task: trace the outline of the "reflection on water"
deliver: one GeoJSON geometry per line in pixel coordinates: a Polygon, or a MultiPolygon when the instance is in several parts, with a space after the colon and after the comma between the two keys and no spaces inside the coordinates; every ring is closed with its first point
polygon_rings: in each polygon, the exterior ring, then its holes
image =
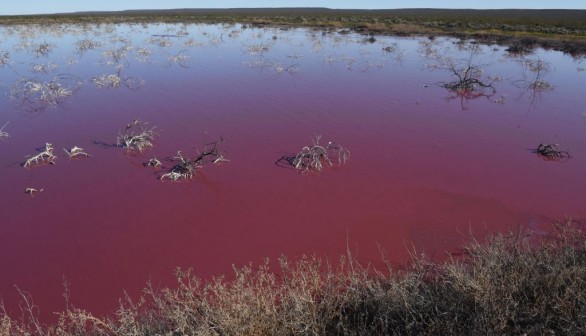
{"type": "Polygon", "coordinates": [[[565,216],[585,218],[586,154],[582,60],[555,52],[539,50],[522,52],[450,39],[369,37],[343,32],[302,29],[258,28],[236,25],[148,24],[5,26],[0,29],[0,105],[0,211],[1,297],[14,313],[19,298],[12,284],[31,293],[44,318],[62,307],[63,280],[70,284],[72,304],[98,312],[111,311],[125,288],[133,296],[148,281],[170,285],[174,267],[193,267],[200,277],[229,272],[232,264],[255,263],[266,257],[314,253],[336,259],[349,245],[360,260],[377,263],[381,247],[397,264],[408,259],[410,249],[438,258],[462,245],[471,232],[476,236],[521,227],[532,229],[565,216]],[[352,156],[343,164],[328,165],[319,149],[307,144],[314,135],[323,135],[323,150],[340,143],[352,156]],[[570,154],[567,160],[542,160],[536,152],[540,143],[570,154]],[[131,120],[149,120],[151,127],[121,130],[131,120]]]}

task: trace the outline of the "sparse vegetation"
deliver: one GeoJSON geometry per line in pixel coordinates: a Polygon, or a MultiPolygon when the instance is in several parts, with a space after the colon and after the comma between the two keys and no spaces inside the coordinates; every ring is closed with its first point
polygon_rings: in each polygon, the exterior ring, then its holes
{"type": "Polygon", "coordinates": [[[231,280],[220,276],[207,282],[197,278],[191,270],[176,269],[177,287],[160,289],[150,284],[145,288],[143,297],[136,300],[126,297],[111,317],[101,317],[67,304],[67,310],[60,313],[57,324],[45,326],[35,316],[37,309],[28,293],[18,289],[22,299],[22,316],[20,320],[14,319],[0,308],[0,329],[4,335],[255,335],[545,335],[580,335],[586,332],[586,238],[581,224],[569,222],[554,225],[553,232],[544,236],[525,234],[509,234],[499,235],[482,244],[474,240],[465,250],[463,255],[438,264],[418,257],[406,268],[387,267],[382,270],[358,263],[350,252],[335,266],[317,257],[303,257],[294,262],[281,257],[278,271],[271,271],[268,261],[257,268],[246,266],[234,269],[235,273],[231,280]]]}

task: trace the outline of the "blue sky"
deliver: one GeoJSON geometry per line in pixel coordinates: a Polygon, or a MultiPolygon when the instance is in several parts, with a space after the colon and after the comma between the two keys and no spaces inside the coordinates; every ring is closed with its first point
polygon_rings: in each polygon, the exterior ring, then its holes
{"type": "Polygon", "coordinates": [[[555,8],[562,9],[586,9],[586,0],[559,0],[555,1],[549,0],[413,0],[409,1],[403,0],[321,0],[210,0],[206,1],[196,0],[61,0],[0,0],[0,15],[36,14],[43,13],[58,13],[80,11],[112,11],[130,9],[157,9],[180,8],[231,8],[254,7],[313,7],[346,8],[382,9],[401,8],[466,8],[487,9],[510,8],[535,9],[555,8]]]}

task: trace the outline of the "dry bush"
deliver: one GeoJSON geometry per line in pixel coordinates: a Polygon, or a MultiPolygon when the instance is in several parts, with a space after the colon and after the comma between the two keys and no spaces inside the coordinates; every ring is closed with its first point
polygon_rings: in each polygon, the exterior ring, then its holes
{"type": "Polygon", "coordinates": [[[523,79],[513,82],[513,84],[520,88],[532,90],[535,92],[540,92],[553,89],[553,85],[552,85],[543,78],[550,72],[550,64],[538,58],[539,59],[525,59],[521,61],[521,66],[525,69],[525,73],[523,75],[523,79]],[[527,75],[528,71],[531,75],[527,75]]]}
{"type": "Polygon", "coordinates": [[[50,44],[46,42],[44,42],[37,45],[33,45],[32,47],[32,51],[38,56],[46,56],[53,50],[55,46],[50,44]]]}
{"type": "Polygon", "coordinates": [[[69,149],[63,149],[70,158],[79,158],[90,157],[91,155],[83,151],[85,149],[75,146],[69,149]]]}
{"type": "MultiPolygon", "coordinates": [[[[172,158],[171,162],[176,163],[165,173],[158,178],[162,181],[167,180],[177,181],[184,180],[190,180],[195,175],[197,170],[210,163],[216,164],[229,161],[228,159],[224,158],[223,154],[220,149],[219,145],[223,142],[223,138],[220,138],[220,140],[205,144],[203,151],[198,153],[197,157],[189,158],[182,155],[181,151],[177,151],[177,156],[172,158]]],[[[146,165],[156,167],[161,164],[158,160],[154,161],[151,159],[146,165]]]]}
{"type": "Polygon", "coordinates": [[[138,118],[131,122],[127,125],[123,134],[121,133],[117,138],[117,145],[126,149],[127,150],[138,150],[140,153],[144,148],[153,146],[153,142],[156,134],[155,130],[156,126],[149,129],[145,126],[149,123],[144,122],[138,118]]]}
{"type": "Polygon", "coordinates": [[[559,160],[568,159],[570,156],[567,151],[561,151],[557,149],[559,145],[557,144],[547,144],[541,143],[535,151],[537,154],[547,160],[559,160]]]}
{"type": "Polygon", "coordinates": [[[50,72],[53,72],[58,66],[57,64],[51,61],[50,61],[46,64],[31,64],[30,67],[31,72],[35,73],[39,73],[46,74],[50,72]]]}
{"type": "Polygon", "coordinates": [[[108,87],[113,88],[119,88],[122,81],[121,77],[117,74],[103,74],[103,75],[92,77],[92,81],[96,87],[101,88],[106,88],[108,87]]]}
{"type": "Polygon", "coordinates": [[[9,133],[8,133],[5,131],[4,130],[9,123],[10,122],[6,122],[0,129],[0,139],[4,139],[10,137],[9,133]]]}
{"type": "Polygon", "coordinates": [[[189,55],[184,54],[184,51],[180,51],[180,52],[174,55],[171,55],[167,57],[169,64],[178,64],[180,67],[185,68],[189,68],[190,64],[189,59],[189,55]]]}
{"type": "Polygon", "coordinates": [[[0,50],[0,67],[2,67],[5,65],[9,64],[10,58],[10,54],[9,52],[4,50],[0,50]]]}
{"type": "Polygon", "coordinates": [[[92,81],[97,88],[120,88],[121,84],[131,90],[137,90],[144,86],[144,80],[138,77],[134,77],[122,76],[121,73],[122,67],[116,73],[112,74],[103,74],[92,78],[92,81]]]}
{"type": "Polygon", "coordinates": [[[496,92],[493,83],[497,80],[494,78],[488,78],[488,80],[483,80],[483,71],[481,66],[472,63],[472,57],[462,64],[459,64],[455,62],[450,62],[446,65],[445,69],[451,72],[455,79],[454,81],[441,83],[441,86],[457,94],[466,98],[474,98],[482,96],[489,97],[493,96],[496,92]]]}
{"type": "Polygon", "coordinates": [[[256,269],[250,265],[234,269],[234,275],[229,279],[220,276],[206,282],[194,276],[191,270],[176,270],[177,287],[158,290],[149,283],[142,298],[131,300],[127,295],[120,303],[120,307],[111,317],[98,318],[82,310],[68,308],[60,317],[57,325],[41,328],[36,317],[36,308],[28,295],[21,296],[25,302],[22,320],[13,320],[0,310],[0,329],[6,335],[260,335],[571,335],[583,335],[586,331],[586,235],[581,224],[569,221],[555,226],[551,233],[539,237],[517,234],[498,235],[483,243],[472,241],[463,255],[443,263],[435,263],[416,257],[408,267],[396,269],[389,265],[383,270],[361,265],[349,253],[334,267],[318,257],[303,257],[293,262],[281,257],[279,270],[273,271],[267,261],[256,269]]]}
{"type": "Polygon", "coordinates": [[[75,46],[77,52],[81,54],[82,54],[88,51],[88,50],[92,50],[100,47],[101,43],[97,41],[95,41],[91,39],[84,39],[76,41],[75,46]]]}
{"type": "Polygon", "coordinates": [[[306,146],[301,149],[292,161],[292,165],[297,169],[306,171],[311,170],[318,171],[318,172],[323,170],[324,164],[331,166],[333,166],[335,161],[340,165],[344,164],[350,157],[350,152],[345,148],[338,144],[331,142],[324,146],[319,144],[321,137],[319,134],[312,139],[314,145],[310,146],[306,146]]]}
{"type": "Polygon", "coordinates": [[[82,85],[82,81],[74,76],[68,75],[60,75],[55,77],[50,82],[44,82],[36,79],[28,78],[21,78],[11,87],[11,99],[20,103],[23,108],[30,110],[38,111],[43,110],[48,107],[55,107],[64,102],[67,98],[71,97],[78,88],[82,85]]]}

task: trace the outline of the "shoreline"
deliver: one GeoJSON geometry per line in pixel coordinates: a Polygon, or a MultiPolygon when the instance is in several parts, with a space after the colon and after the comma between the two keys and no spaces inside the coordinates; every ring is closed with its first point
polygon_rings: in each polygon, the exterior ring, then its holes
{"type": "Polygon", "coordinates": [[[578,57],[586,55],[586,10],[459,10],[425,9],[369,10],[338,10],[322,8],[252,8],[250,9],[184,9],[162,10],[135,10],[116,12],[86,12],[59,14],[0,16],[0,26],[20,25],[85,24],[136,24],[159,23],[214,24],[243,24],[255,27],[298,28],[302,27],[320,29],[332,33],[343,33],[354,32],[369,36],[377,35],[398,36],[426,36],[430,38],[445,36],[474,40],[483,44],[508,46],[512,51],[529,52],[537,47],[559,51],[578,57]]]}

